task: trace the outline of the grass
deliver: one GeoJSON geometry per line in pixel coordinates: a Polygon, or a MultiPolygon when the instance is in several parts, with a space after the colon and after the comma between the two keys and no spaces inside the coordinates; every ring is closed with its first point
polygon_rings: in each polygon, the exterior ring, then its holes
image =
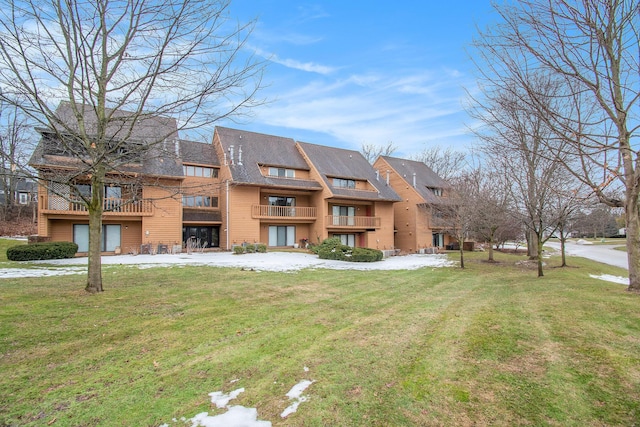
{"type": "Polygon", "coordinates": [[[560,260],[549,259],[544,278],[535,278],[535,271],[514,265],[519,256],[496,254],[498,264],[485,263],[486,254],[466,254],[467,269],[448,268],[411,271],[303,271],[296,273],[271,273],[207,267],[139,268],[118,266],[104,268],[105,293],[96,296],[84,293],[84,276],[0,280],[0,425],[41,426],[158,426],[203,412],[222,413],[211,405],[208,392],[247,389],[230,404],[257,408],[259,419],[271,421],[274,426],[531,425],[583,426],[632,425],[640,422],[640,296],[628,293],[623,286],[590,278],[589,274],[625,274],[622,270],[570,257],[571,268],[556,268],[560,260]],[[282,420],[280,414],[289,403],[284,394],[302,379],[314,380],[297,412],[282,420]]]}

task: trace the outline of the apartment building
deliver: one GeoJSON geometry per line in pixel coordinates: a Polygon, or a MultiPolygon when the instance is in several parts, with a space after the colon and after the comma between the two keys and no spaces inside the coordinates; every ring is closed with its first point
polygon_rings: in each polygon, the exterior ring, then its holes
{"type": "Polygon", "coordinates": [[[234,244],[263,242],[270,246],[290,246],[317,243],[329,237],[337,237],[350,246],[365,247],[387,250],[394,249],[393,204],[400,199],[393,189],[377,178],[375,171],[360,152],[299,142],[292,139],[226,128],[216,127],[213,142],[223,163],[221,168],[223,180],[226,184],[222,215],[227,249],[234,244]]]}
{"type": "MultiPolygon", "coordinates": [[[[127,135],[127,144],[122,144],[116,128],[111,136],[121,149],[129,143],[141,146],[153,140],[151,149],[121,153],[124,159],[119,166],[106,174],[102,248],[105,253],[170,251],[179,248],[213,248],[230,249],[235,245],[260,242],[272,247],[289,247],[319,242],[328,237],[338,237],[347,245],[385,250],[394,250],[394,204],[402,199],[376,172],[359,152],[293,141],[293,139],[221,127],[215,129],[212,144],[179,139],[175,119],[151,116],[135,124],[127,135]]],[[[63,133],[39,128],[41,138],[29,162],[40,174],[38,217],[38,230],[40,238],[78,242],[80,253],[88,250],[88,213],[82,199],[90,194],[89,177],[86,172],[87,159],[56,139],[63,133]]],[[[73,126],[74,119],[69,103],[62,103],[56,111],[60,120],[73,126]]],[[[96,126],[87,109],[84,124],[96,126]]]]}
{"type": "Polygon", "coordinates": [[[373,165],[380,175],[384,176],[390,187],[394,189],[401,198],[400,203],[394,203],[395,246],[405,253],[413,253],[432,248],[439,248],[443,249],[456,240],[446,232],[450,229],[450,224],[446,217],[441,215],[441,207],[449,205],[448,197],[452,187],[423,162],[409,160],[387,156],[380,156],[373,165]]]}

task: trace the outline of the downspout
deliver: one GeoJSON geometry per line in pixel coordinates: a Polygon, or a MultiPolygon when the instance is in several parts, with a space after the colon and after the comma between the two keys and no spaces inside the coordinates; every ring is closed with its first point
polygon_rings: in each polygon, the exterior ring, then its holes
{"type": "Polygon", "coordinates": [[[226,250],[230,250],[229,241],[229,181],[227,178],[226,183],[226,250]]]}

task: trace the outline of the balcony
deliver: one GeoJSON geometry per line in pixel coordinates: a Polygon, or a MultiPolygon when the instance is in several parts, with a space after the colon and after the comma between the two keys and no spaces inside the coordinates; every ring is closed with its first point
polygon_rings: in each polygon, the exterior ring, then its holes
{"type": "Polygon", "coordinates": [[[342,229],[371,229],[380,228],[381,224],[381,218],[372,216],[335,216],[331,215],[326,217],[326,221],[327,227],[335,229],[337,228],[342,229]]]}
{"type": "MultiPolygon", "coordinates": [[[[153,205],[151,200],[138,200],[115,198],[106,198],[103,203],[103,216],[153,216],[153,205]]],[[[86,205],[80,201],[68,200],[64,198],[52,195],[49,195],[47,208],[41,208],[41,213],[52,215],[88,215],[88,211],[86,205]]]]}
{"type": "Polygon", "coordinates": [[[257,219],[268,219],[272,220],[277,219],[305,221],[316,221],[316,207],[281,206],[261,205],[252,205],[252,218],[257,219]]]}

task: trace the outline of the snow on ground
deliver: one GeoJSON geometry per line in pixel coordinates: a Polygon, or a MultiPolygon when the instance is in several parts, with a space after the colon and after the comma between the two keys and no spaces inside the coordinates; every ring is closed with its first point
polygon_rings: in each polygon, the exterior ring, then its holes
{"type": "Polygon", "coordinates": [[[615,283],[622,284],[628,286],[629,284],[629,278],[627,277],[616,276],[605,274],[600,275],[596,275],[590,274],[589,276],[592,278],[598,279],[615,283]]]}
{"type": "MultiPolygon", "coordinates": [[[[192,419],[187,419],[183,417],[179,420],[173,419],[173,423],[180,423],[180,425],[186,425],[189,421],[193,427],[271,427],[272,423],[267,421],[258,420],[257,409],[237,405],[229,406],[229,402],[237,397],[246,390],[243,387],[226,394],[220,391],[209,393],[212,402],[218,408],[226,408],[227,412],[217,415],[211,415],[207,412],[196,414],[192,419]]],[[[296,412],[299,405],[304,402],[308,401],[308,397],[301,394],[315,381],[307,380],[302,380],[291,388],[286,395],[290,399],[295,401],[281,413],[281,417],[284,418],[291,414],[296,412]]],[[[170,424],[165,423],[159,427],[170,427],[170,424]]],[[[309,369],[305,367],[305,373],[309,369]]]]}
{"type": "Polygon", "coordinates": [[[65,268],[34,268],[30,269],[24,268],[0,268],[0,279],[7,278],[45,277],[86,273],[87,271],[86,267],[69,267],[65,268]]]}
{"type": "MultiPolygon", "coordinates": [[[[273,252],[236,255],[228,252],[215,252],[213,253],[204,253],[157,255],[130,255],[102,256],[102,266],[117,265],[131,265],[141,269],[157,267],[184,266],[188,265],[239,268],[260,271],[292,272],[304,269],[365,270],[411,270],[428,267],[433,268],[453,266],[455,262],[448,260],[445,254],[420,254],[390,257],[378,262],[349,262],[319,259],[317,255],[307,253],[289,252],[273,252]]],[[[45,276],[86,273],[87,257],[82,257],[68,259],[39,261],[30,263],[30,265],[47,265],[39,268],[0,268],[0,278],[40,277],[45,276]]]]}

